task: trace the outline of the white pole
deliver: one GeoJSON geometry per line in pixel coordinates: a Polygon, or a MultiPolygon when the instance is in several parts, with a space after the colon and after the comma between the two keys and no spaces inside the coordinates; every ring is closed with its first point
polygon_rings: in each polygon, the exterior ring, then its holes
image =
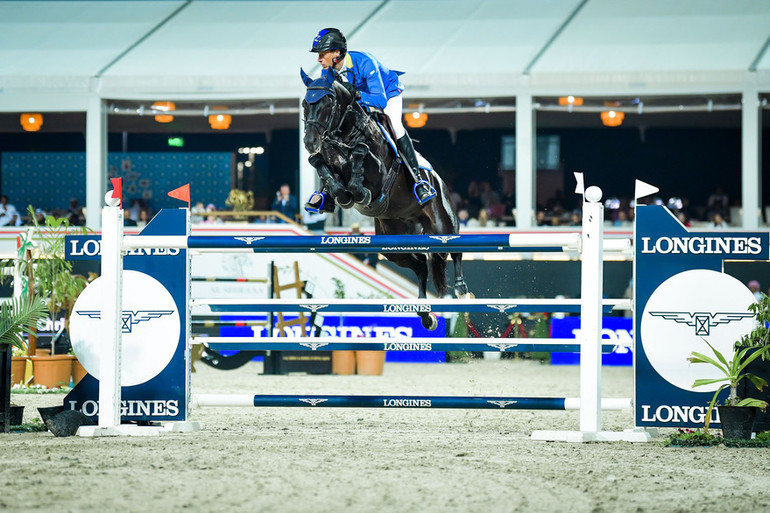
{"type": "Polygon", "coordinates": [[[584,433],[601,431],[601,337],[603,278],[603,207],[600,201],[602,193],[598,187],[588,187],[584,195],[581,288],[581,326],[580,395],[581,399],[580,416],[580,431],[584,433]]]}
{"type": "Polygon", "coordinates": [[[121,368],[122,266],[121,242],[123,235],[123,210],[119,207],[106,206],[102,211],[101,276],[108,285],[107,290],[112,290],[103,299],[101,318],[101,337],[102,349],[100,353],[99,402],[98,428],[114,428],[120,425],[121,381],[121,368]]]}

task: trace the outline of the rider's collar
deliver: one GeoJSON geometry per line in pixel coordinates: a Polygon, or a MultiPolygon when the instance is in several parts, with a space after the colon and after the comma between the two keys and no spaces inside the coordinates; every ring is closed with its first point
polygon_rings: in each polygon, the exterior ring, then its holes
{"type": "Polygon", "coordinates": [[[345,67],[347,68],[351,68],[353,67],[353,63],[350,53],[346,53],[345,58],[345,67]]]}

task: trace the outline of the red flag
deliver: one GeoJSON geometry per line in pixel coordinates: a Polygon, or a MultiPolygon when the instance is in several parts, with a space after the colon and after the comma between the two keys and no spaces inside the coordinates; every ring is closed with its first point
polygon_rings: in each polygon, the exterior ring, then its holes
{"type": "Polygon", "coordinates": [[[189,183],[185,185],[171,191],[168,194],[170,197],[184,201],[188,202],[188,209],[191,208],[190,195],[190,185],[189,183]]]}
{"type": "Polygon", "coordinates": [[[112,194],[112,198],[119,198],[119,207],[122,208],[122,178],[110,178],[113,188],[112,194]]]}

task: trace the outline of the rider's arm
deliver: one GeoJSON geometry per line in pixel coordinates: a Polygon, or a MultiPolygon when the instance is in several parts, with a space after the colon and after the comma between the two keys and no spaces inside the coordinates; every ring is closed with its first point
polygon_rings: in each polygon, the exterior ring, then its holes
{"type": "Polygon", "coordinates": [[[367,58],[363,58],[358,69],[358,77],[366,83],[366,88],[359,88],[361,95],[361,103],[370,106],[384,109],[387,104],[387,98],[383,81],[379,70],[374,61],[367,58]]]}

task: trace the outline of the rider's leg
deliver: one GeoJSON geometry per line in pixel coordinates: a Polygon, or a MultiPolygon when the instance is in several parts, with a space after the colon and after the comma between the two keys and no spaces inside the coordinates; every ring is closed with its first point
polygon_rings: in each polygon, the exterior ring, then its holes
{"type": "Polygon", "coordinates": [[[397,140],[397,146],[405,162],[414,182],[414,192],[417,199],[421,205],[436,196],[436,191],[421,171],[417,159],[413,144],[402,123],[402,97],[399,95],[389,99],[384,111],[389,118],[393,127],[397,140]]]}

